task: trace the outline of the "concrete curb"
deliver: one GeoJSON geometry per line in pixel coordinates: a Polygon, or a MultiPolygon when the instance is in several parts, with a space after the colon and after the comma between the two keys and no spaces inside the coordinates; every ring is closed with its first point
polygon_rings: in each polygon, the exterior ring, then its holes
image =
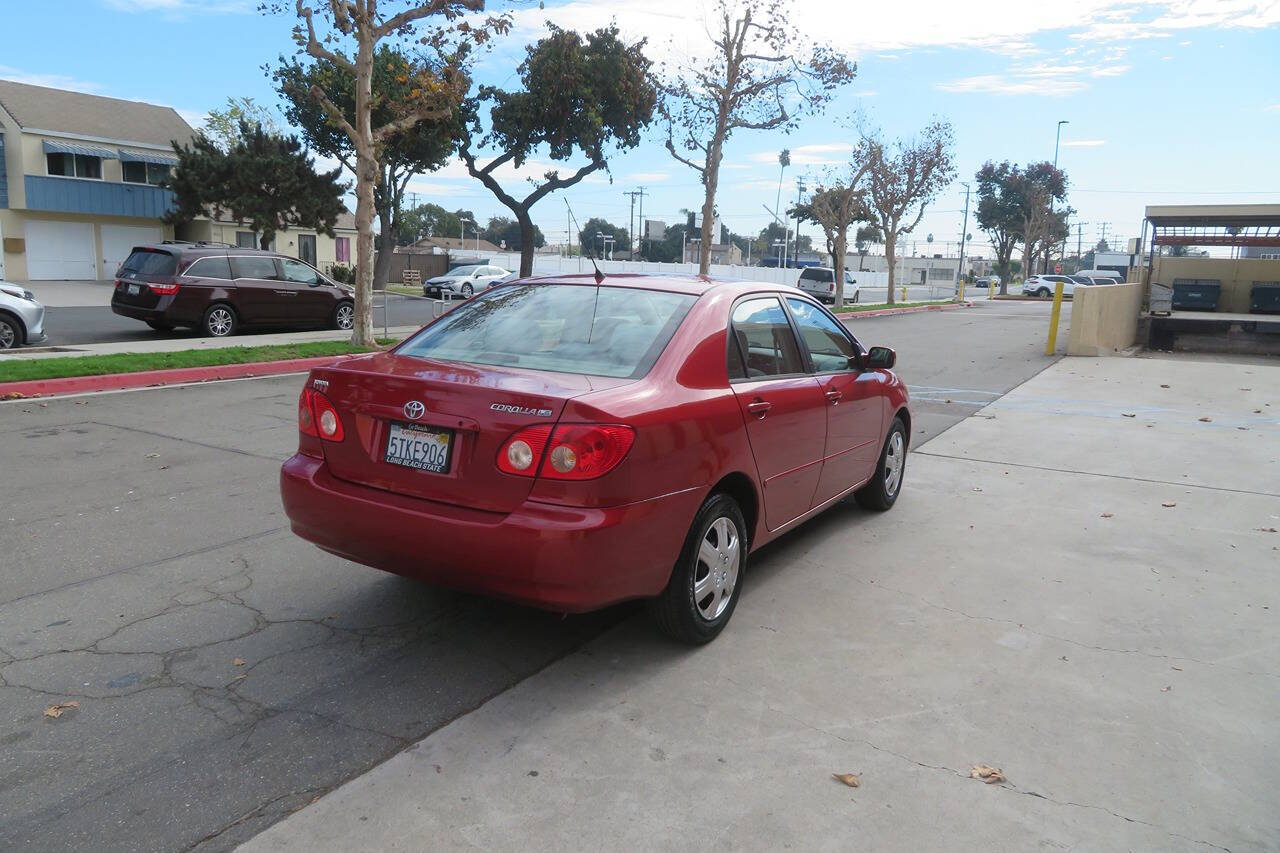
{"type": "Polygon", "coordinates": [[[143,371],[138,372],[0,383],[0,401],[131,389],[295,373],[340,362],[364,354],[345,354],[263,362],[143,371]]]}
{"type": "Polygon", "coordinates": [[[891,308],[872,311],[859,312],[837,313],[837,317],[842,320],[926,312],[964,309],[973,307],[972,302],[964,302],[901,308],[891,308]]]}

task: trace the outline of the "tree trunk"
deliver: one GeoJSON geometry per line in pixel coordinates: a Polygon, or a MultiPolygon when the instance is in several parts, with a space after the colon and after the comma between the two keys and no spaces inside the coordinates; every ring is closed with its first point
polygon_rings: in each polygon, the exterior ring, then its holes
{"type": "Polygon", "coordinates": [[[524,278],[529,277],[533,271],[534,239],[534,227],[529,212],[527,208],[515,210],[520,229],[521,241],[519,277],[524,278]]]}
{"type": "Polygon", "coordinates": [[[368,33],[361,32],[358,39],[359,47],[356,59],[355,126],[358,138],[356,146],[356,187],[357,205],[356,214],[357,238],[355,296],[355,313],[351,341],[355,347],[372,347],[375,342],[372,317],[372,288],[374,276],[374,244],[373,219],[375,212],[374,192],[379,176],[379,165],[373,140],[371,115],[373,60],[373,40],[368,33]]]}
{"type": "Polygon", "coordinates": [[[374,270],[374,288],[385,288],[387,283],[392,263],[396,239],[396,224],[393,220],[393,210],[385,207],[378,212],[382,239],[382,249],[377,252],[374,270]]]}
{"type": "Polygon", "coordinates": [[[837,312],[844,307],[843,294],[844,271],[845,267],[846,238],[838,235],[832,248],[832,263],[834,276],[835,292],[834,308],[837,312]]]}
{"type": "Polygon", "coordinates": [[[718,123],[716,134],[708,147],[705,170],[703,174],[705,193],[702,211],[701,239],[699,261],[699,275],[709,274],[715,215],[715,201],[718,185],[718,173],[721,162],[721,148],[724,136],[725,120],[722,116],[718,123]]]}
{"type": "Polygon", "coordinates": [[[888,272],[888,286],[887,303],[891,305],[895,304],[895,255],[897,239],[896,229],[890,228],[885,228],[885,243],[888,272]]]}

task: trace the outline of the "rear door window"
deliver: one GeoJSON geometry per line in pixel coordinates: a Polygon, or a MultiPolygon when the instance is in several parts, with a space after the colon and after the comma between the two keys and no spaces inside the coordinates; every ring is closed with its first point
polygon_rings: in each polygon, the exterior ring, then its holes
{"type": "MultiPolygon", "coordinates": [[[[761,378],[805,372],[795,337],[785,311],[776,296],[747,298],[733,308],[731,320],[732,344],[738,346],[748,378],[761,378]]],[[[731,373],[735,369],[730,362],[731,373]]]]}
{"type": "Polygon", "coordinates": [[[235,278],[242,279],[279,280],[274,258],[263,256],[238,256],[231,259],[231,266],[235,278]]]}
{"type": "Polygon", "coordinates": [[[422,331],[396,350],[397,354],[441,360],[592,375],[636,378],[648,372],[697,298],[692,295],[632,288],[559,284],[538,284],[487,290],[422,331]]]}
{"type": "Polygon", "coordinates": [[[134,250],[121,266],[119,270],[120,275],[127,274],[136,278],[163,277],[175,275],[177,267],[177,259],[168,252],[156,250],[134,250]]]}
{"type": "Polygon", "coordinates": [[[232,278],[229,262],[226,256],[207,256],[195,260],[184,272],[184,276],[224,280],[228,280],[232,278]]]}

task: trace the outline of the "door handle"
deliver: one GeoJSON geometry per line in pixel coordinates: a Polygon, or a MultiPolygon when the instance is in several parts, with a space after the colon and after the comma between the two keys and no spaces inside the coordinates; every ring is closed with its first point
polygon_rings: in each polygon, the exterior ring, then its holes
{"type": "Polygon", "coordinates": [[[833,405],[837,405],[842,398],[842,393],[838,390],[834,388],[830,388],[825,391],[825,398],[833,405]]]}
{"type": "Polygon", "coordinates": [[[772,403],[759,399],[757,399],[747,404],[747,408],[748,412],[754,415],[758,418],[763,418],[772,407],[772,403]]]}

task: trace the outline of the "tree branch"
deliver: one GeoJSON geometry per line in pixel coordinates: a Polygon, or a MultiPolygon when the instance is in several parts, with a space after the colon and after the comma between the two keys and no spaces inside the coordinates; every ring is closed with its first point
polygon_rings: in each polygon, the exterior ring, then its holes
{"type": "Polygon", "coordinates": [[[408,130],[421,121],[425,121],[445,118],[452,113],[452,108],[424,107],[413,111],[374,130],[372,136],[375,144],[381,144],[390,136],[402,131],[408,130]]]}
{"type": "Polygon", "coordinates": [[[317,102],[333,124],[342,129],[354,145],[358,147],[360,143],[359,134],[342,112],[330,99],[318,84],[313,84],[309,90],[311,95],[317,102]]]}
{"type": "MultiPolygon", "coordinates": [[[[339,54],[324,47],[316,36],[313,21],[313,10],[309,7],[305,6],[303,0],[296,0],[296,9],[298,16],[305,21],[306,29],[306,43],[304,47],[307,53],[317,59],[328,61],[354,74],[356,69],[354,64],[339,54]]],[[[338,20],[337,3],[334,3],[335,13],[335,20],[338,20]]],[[[339,29],[344,29],[339,21],[339,29]]]]}
{"type": "Polygon", "coordinates": [[[539,187],[523,200],[527,209],[549,193],[575,185],[589,174],[604,167],[606,163],[603,158],[597,158],[587,165],[582,167],[568,178],[550,177],[547,182],[539,187]]]}
{"type": "Polygon", "coordinates": [[[669,152],[673,157],[701,174],[705,174],[706,170],[705,165],[700,165],[680,155],[676,150],[672,139],[668,138],[665,146],[669,152]]]}
{"type": "Polygon", "coordinates": [[[433,0],[433,2],[420,6],[407,9],[394,16],[375,29],[375,39],[379,39],[388,35],[416,20],[444,11],[452,7],[459,7],[471,12],[484,11],[484,0],[433,0]]]}

